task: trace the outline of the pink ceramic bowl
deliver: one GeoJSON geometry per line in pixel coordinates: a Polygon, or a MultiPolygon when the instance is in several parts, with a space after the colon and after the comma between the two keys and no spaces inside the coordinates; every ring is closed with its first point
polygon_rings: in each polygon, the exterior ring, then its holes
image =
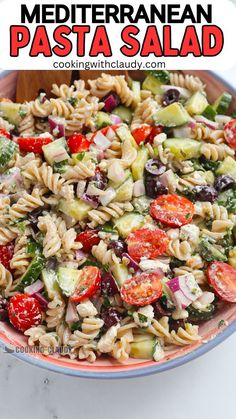
{"type": "MultiPolygon", "coordinates": [[[[178,347],[166,353],[166,357],[157,363],[149,360],[148,361],[133,359],[125,364],[120,364],[115,360],[102,358],[98,360],[93,364],[84,361],[70,360],[69,358],[59,357],[55,355],[46,357],[41,354],[28,354],[20,350],[27,345],[27,341],[25,337],[14,329],[5,323],[0,322],[0,346],[6,351],[23,360],[29,363],[52,371],[74,376],[90,378],[125,378],[149,375],[176,367],[190,361],[207,352],[231,335],[236,329],[236,304],[225,304],[215,317],[201,326],[200,329],[201,341],[190,346],[182,347],[178,347]],[[219,324],[221,320],[224,320],[224,324],[220,327],[219,324]],[[17,352],[14,348],[18,347],[17,352]]],[[[192,71],[191,73],[199,76],[207,85],[207,91],[210,101],[213,100],[224,91],[230,91],[234,96],[234,108],[236,108],[236,98],[234,89],[225,82],[212,73],[204,71],[192,71]]],[[[5,71],[0,73],[0,96],[14,98],[17,76],[17,72],[11,72],[5,71]]],[[[138,73],[138,78],[143,76],[138,73]]]]}

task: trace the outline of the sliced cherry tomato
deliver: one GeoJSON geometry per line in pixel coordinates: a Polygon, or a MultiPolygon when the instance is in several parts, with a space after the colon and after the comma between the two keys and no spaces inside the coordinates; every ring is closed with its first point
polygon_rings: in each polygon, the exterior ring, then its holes
{"type": "Polygon", "coordinates": [[[137,144],[141,144],[139,143],[144,142],[147,140],[151,133],[153,128],[152,127],[152,126],[145,124],[144,124],[139,127],[135,129],[132,131],[132,135],[134,138],[137,144]]]}
{"type": "Polygon", "coordinates": [[[96,293],[96,291],[100,288],[101,280],[101,275],[100,271],[97,267],[93,266],[85,266],[80,272],[80,276],[77,287],[71,297],[71,301],[75,302],[79,302],[85,299],[89,298],[96,293]]]}
{"type": "Polygon", "coordinates": [[[8,309],[9,317],[10,321],[14,327],[18,330],[23,332],[28,329],[34,326],[41,324],[42,320],[42,311],[39,303],[34,297],[23,294],[17,294],[10,298],[8,309]]]}
{"type": "Polygon", "coordinates": [[[82,248],[85,253],[89,253],[92,249],[93,246],[99,244],[100,240],[100,239],[98,236],[98,231],[94,229],[93,230],[89,230],[79,233],[76,238],[76,241],[81,242],[83,246],[83,248],[82,248]]]}
{"type": "Polygon", "coordinates": [[[153,218],[162,223],[171,227],[180,227],[191,222],[194,214],[194,207],[193,203],[184,197],[179,196],[175,195],[162,195],[154,200],[151,205],[150,210],[150,214],[153,218]]]}
{"type": "Polygon", "coordinates": [[[6,269],[10,270],[10,262],[13,256],[14,252],[14,243],[12,242],[6,245],[1,245],[0,248],[0,263],[2,263],[6,269]]]}
{"type": "Polygon", "coordinates": [[[226,141],[229,145],[231,147],[235,150],[236,150],[236,119],[233,119],[227,123],[224,128],[224,132],[226,141]]]}
{"type": "Polygon", "coordinates": [[[17,140],[17,142],[21,151],[32,152],[38,153],[42,154],[43,152],[42,147],[52,142],[52,138],[50,137],[42,137],[38,136],[40,137],[19,137],[17,140]]]}
{"type": "Polygon", "coordinates": [[[91,141],[86,138],[83,134],[77,134],[77,133],[70,136],[69,137],[67,141],[67,144],[69,148],[71,153],[77,153],[81,152],[86,151],[88,150],[91,144],[91,141]]]}
{"type": "Polygon", "coordinates": [[[208,266],[207,273],[208,280],[210,284],[213,288],[217,295],[223,300],[232,303],[236,303],[236,269],[228,264],[220,261],[215,261],[208,266]]]}
{"type": "Polygon", "coordinates": [[[162,291],[161,274],[158,272],[150,272],[148,273],[143,273],[139,275],[133,277],[127,280],[123,285],[120,291],[122,299],[127,303],[131,305],[143,306],[150,304],[154,301],[161,297],[162,291]]]}
{"type": "Polygon", "coordinates": [[[11,136],[9,132],[4,129],[0,129],[0,136],[3,136],[9,139],[11,139],[11,136]]]}
{"type": "Polygon", "coordinates": [[[148,142],[153,143],[154,137],[163,132],[164,127],[160,125],[158,125],[153,127],[152,126],[152,130],[147,140],[148,142]]]}
{"type": "Polygon", "coordinates": [[[153,229],[143,228],[130,233],[127,238],[128,250],[129,255],[135,260],[139,262],[142,257],[146,257],[150,259],[154,259],[158,256],[162,255],[167,249],[169,239],[166,233],[159,229],[151,230],[153,229]]]}

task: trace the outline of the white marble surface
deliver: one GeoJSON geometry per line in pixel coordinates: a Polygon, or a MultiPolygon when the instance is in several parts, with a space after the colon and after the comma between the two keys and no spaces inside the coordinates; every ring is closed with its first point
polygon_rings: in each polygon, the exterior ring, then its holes
{"type": "MultiPolygon", "coordinates": [[[[25,364],[8,354],[0,352],[0,419],[68,419],[72,418],[89,419],[105,419],[109,417],[113,419],[120,419],[124,418],[135,419],[145,418],[150,419],[207,419],[211,416],[215,419],[236,419],[235,392],[236,362],[235,361],[236,333],[226,341],[206,355],[188,364],[173,370],[158,375],[131,380],[107,381],[102,381],[79,379],[56,374],[25,364]]],[[[222,75],[236,87],[235,68],[222,75]]]]}

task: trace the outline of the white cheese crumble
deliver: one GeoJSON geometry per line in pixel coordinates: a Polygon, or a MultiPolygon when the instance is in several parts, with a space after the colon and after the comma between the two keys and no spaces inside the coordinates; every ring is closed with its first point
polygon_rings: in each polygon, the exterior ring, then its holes
{"type": "Polygon", "coordinates": [[[149,327],[151,324],[151,322],[154,317],[154,310],[152,306],[151,305],[147,305],[147,306],[142,307],[135,312],[133,313],[133,317],[134,321],[139,327],[144,328],[149,327]]]}
{"type": "Polygon", "coordinates": [[[80,317],[84,318],[85,317],[96,316],[98,313],[96,308],[90,300],[87,300],[82,303],[78,304],[76,308],[78,313],[80,317]]]}

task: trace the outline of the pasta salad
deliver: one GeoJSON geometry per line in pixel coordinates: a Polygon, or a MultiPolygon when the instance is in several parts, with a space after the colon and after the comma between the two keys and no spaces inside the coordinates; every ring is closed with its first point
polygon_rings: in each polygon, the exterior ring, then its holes
{"type": "Polygon", "coordinates": [[[59,351],[60,355],[93,362],[104,353],[124,363],[130,358],[162,360],[166,351],[175,346],[191,345],[200,341],[199,325],[215,316],[220,304],[236,303],[236,160],[236,118],[226,115],[232,98],[226,91],[213,103],[209,103],[204,84],[198,77],[165,71],[149,71],[142,82],[120,75],[101,74],[100,78],[89,80],[87,86],[83,80],[75,81],[73,85],[53,85],[51,98],[42,90],[34,101],[21,104],[2,98],[0,102],[0,317],[27,336],[29,345],[37,345],[45,355],[59,351]]]}

